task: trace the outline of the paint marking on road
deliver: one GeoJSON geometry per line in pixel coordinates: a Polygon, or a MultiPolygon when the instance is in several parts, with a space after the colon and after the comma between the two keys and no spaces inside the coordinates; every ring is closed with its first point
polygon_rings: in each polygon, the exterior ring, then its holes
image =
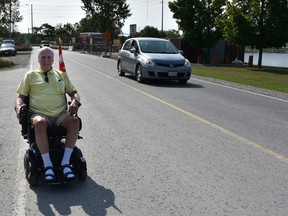
{"type": "Polygon", "coordinates": [[[17,188],[15,188],[14,197],[13,195],[14,200],[13,205],[14,205],[13,212],[14,210],[13,215],[18,216],[27,215],[25,214],[26,204],[26,196],[25,198],[26,193],[26,189],[27,183],[24,172],[23,165],[23,158],[25,151],[24,146],[27,146],[23,144],[24,145],[20,145],[19,152],[17,166],[17,175],[15,180],[17,183],[17,188]]]}
{"type": "Polygon", "coordinates": [[[259,96],[265,97],[267,98],[276,100],[288,103],[288,100],[283,99],[267,95],[259,93],[254,92],[247,90],[237,88],[230,86],[225,85],[218,83],[216,83],[205,80],[194,78],[191,77],[191,79],[201,82],[206,83],[213,85],[220,86],[222,87],[231,89],[247,93],[252,94],[259,96]]]}
{"type": "MultiPolygon", "coordinates": [[[[79,62],[69,58],[69,60],[80,65],[89,69],[105,77],[115,81],[132,89],[154,100],[159,102],[180,112],[188,116],[205,124],[218,130],[227,135],[247,144],[252,147],[261,151],[275,158],[284,162],[288,162],[288,158],[285,157],[259,144],[241,136],[227,129],[205,119],[192,113],[174,105],[159,98],[137,88],[127,84],[109,75],[103,73],[97,70],[79,62]]],[[[270,97],[274,99],[276,98],[270,97]]]]}

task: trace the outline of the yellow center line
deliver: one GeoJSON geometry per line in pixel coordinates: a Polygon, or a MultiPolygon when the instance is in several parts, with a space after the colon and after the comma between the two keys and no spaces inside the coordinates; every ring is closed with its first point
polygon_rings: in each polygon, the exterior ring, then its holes
{"type": "Polygon", "coordinates": [[[284,162],[288,162],[288,158],[285,157],[267,148],[266,148],[259,144],[241,136],[233,132],[218,125],[196,115],[181,108],[163,100],[146,92],[136,88],[121,81],[113,77],[96,70],[95,69],[81,63],[75,61],[69,58],[69,60],[73,61],[73,62],[83,66],[105,77],[115,81],[132,89],[152,99],[161,103],[178,111],[188,116],[205,124],[218,130],[227,135],[247,144],[251,146],[256,149],[258,149],[263,152],[271,156],[275,157],[275,158],[284,162]]]}

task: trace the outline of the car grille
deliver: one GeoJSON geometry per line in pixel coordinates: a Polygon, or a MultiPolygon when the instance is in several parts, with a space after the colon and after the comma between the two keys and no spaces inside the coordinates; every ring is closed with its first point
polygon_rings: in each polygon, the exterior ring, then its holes
{"type": "Polygon", "coordinates": [[[155,63],[159,66],[172,68],[175,67],[181,67],[185,65],[183,64],[169,64],[159,63],[155,63]]]}

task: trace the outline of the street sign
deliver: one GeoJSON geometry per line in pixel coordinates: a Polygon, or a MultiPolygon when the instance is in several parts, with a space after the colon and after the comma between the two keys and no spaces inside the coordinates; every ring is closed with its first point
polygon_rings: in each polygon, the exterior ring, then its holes
{"type": "Polygon", "coordinates": [[[130,27],[130,36],[134,37],[135,35],[136,37],[137,29],[137,25],[135,24],[131,24],[130,27]]]}
{"type": "Polygon", "coordinates": [[[104,32],[104,39],[108,40],[112,37],[111,36],[110,32],[104,32]]]}

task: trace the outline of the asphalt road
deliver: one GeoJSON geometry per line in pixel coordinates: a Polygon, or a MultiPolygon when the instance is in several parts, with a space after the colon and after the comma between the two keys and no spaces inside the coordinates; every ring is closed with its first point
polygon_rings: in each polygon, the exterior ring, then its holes
{"type": "MultiPolygon", "coordinates": [[[[288,178],[287,166],[288,158],[287,146],[288,134],[288,101],[245,91],[193,78],[184,87],[175,82],[151,82],[147,84],[138,84],[131,76],[119,77],[116,70],[116,62],[112,59],[106,59],[79,53],[64,51],[64,57],[68,74],[80,93],[82,105],[79,112],[83,122],[81,134],[84,138],[77,143],[81,149],[88,164],[88,181],[66,185],[50,186],[41,184],[35,188],[30,188],[24,177],[23,162],[23,155],[28,146],[20,135],[20,126],[17,121],[13,109],[16,93],[17,84],[26,71],[37,66],[37,49],[35,49],[27,66],[0,72],[1,106],[0,130],[1,196],[1,206],[0,215],[155,215],[242,215],[274,215],[287,215],[288,190],[287,186],[288,178]]],[[[59,68],[56,57],[55,67],[59,68]]]]}

